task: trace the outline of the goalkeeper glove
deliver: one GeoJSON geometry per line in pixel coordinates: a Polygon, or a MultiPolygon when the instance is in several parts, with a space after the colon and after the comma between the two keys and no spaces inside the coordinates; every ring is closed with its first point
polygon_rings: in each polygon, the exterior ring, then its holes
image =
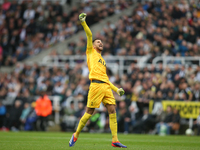
{"type": "Polygon", "coordinates": [[[121,88],[120,87],[117,91],[117,94],[120,96],[124,95],[125,91],[121,88]]]}
{"type": "Polygon", "coordinates": [[[85,13],[81,13],[79,16],[79,20],[82,22],[84,22],[86,18],[87,14],[85,13]]]}

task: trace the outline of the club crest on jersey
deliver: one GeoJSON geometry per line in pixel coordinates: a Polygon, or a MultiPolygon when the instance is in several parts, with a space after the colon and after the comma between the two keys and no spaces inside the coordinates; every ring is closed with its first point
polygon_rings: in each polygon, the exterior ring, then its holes
{"type": "Polygon", "coordinates": [[[100,59],[99,60],[98,62],[102,64],[106,67],[106,63],[100,59]]]}

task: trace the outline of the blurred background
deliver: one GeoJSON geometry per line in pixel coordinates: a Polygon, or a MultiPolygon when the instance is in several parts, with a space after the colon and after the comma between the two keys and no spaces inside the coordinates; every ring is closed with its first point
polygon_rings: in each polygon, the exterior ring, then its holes
{"type": "MultiPolygon", "coordinates": [[[[90,83],[88,76],[88,71],[85,52],[87,43],[84,31],[78,19],[78,15],[83,12],[87,13],[86,21],[91,29],[94,38],[101,38],[104,44],[102,55],[106,61],[107,67],[107,73],[111,82],[118,87],[122,87],[125,91],[125,95],[120,97],[115,93],[118,124],[118,131],[122,133],[155,134],[163,135],[170,134],[184,134],[189,127],[192,131],[187,130],[186,134],[200,134],[200,20],[200,0],[72,0],[0,0],[0,125],[1,131],[74,131],[81,117],[85,112],[87,101],[87,95],[90,83]]],[[[96,111],[85,127],[83,132],[110,132],[108,114],[105,108],[102,104],[96,111]]]]}

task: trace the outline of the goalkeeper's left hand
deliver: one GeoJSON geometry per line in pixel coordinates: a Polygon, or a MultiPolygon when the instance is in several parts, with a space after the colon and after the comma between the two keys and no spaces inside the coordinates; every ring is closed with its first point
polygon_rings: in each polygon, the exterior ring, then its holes
{"type": "Polygon", "coordinates": [[[79,20],[82,22],[84,22],[86,18],[87,14],[85,13],[81,13],[79,16],[79,20]]]}
{"type": "Polygon", "coordinates": [[[117,91],[117,94],[120,96],[124,95],[125,91],[121,88],[120,87],[117,91]]]}

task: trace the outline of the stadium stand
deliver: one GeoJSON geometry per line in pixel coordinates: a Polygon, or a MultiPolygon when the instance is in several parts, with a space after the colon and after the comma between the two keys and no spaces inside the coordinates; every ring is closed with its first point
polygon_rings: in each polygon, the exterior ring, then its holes
{"type": "Polygon", "coordinates": [[[40,0],[34,3],[31,1],[23,1],[19,4],[15,1],[10,2],[6,1],[2,4],[1,13],[1,19],[0,23],[1,27],[1,34],[0,61],[0,65],[11,66],[18,61],[22,61],[26,58],[36,55],[43,50],[48,48],[57,43],[62,42],[66,39],[70,37],[82,29],[78,20],[77,21],[78,14],[84,11],[88,13],[88,24],[91,25],[100,21],[108,16],[111,16],[116,13],[130,6],[125,2],[120,2],[116,4],[111,2],[106,5],[105,3],[99,3],[98,9],[96,9],[97,5],[90,5],[90,3],[82,3],[77,6],[72,7],[70,12],[67,13],[63,11],[63,7],[59,4],[59,0],[52,4],[51,1],[47,1],[46,5],[42,5],[40,0]],[[99,17],[93,17],[97,15],[99,17]]]}
{"type": "MultiPolygon", "coordinates": [[[[119,62],[118,58],[123,59],[119,66],[125,66],[121,73],[114,72],[110,66],[107,71],[111,82],[125,90],[125,95],[121,97],[114,93],[117,103],[118,123],[120,132],[129,133],[147,133],[158,134],[161,127],[160,122],[168,123],[172,126],[167,126],[167,129],[174,130],[174,134],[182,133],[183,125],[189,125],[187,117],[180,117],[182,114],[175,109],[166,113],[162,108],[162,102],[167,100],[171,102],[181,102],[185,103],[195,102],[196,106],[200,100],[200,71],[199,62],[195,62],[192,58],[195,57],[199,59],[200,49],[199,36],[200,30],[199,13],[200,3],[195,1],[186,1],[182,0],[177,2],[168,3],[164,1],[146,1],[138,5],[133,11],[131,15],[124,15],[118,19],[117,23],[109,22],[104,26],[102,31],[97,33],[95,37],[100,38],[105,42],[104,57],[108,57],[108,61],[114,58],[115,64],[119,62]],[[132,61],[126,60],[126,56],[133,56],[139,58],[132,61]],[[160,60],[156,63],[152,64],[155,58],[162,56],[160,60]],[[150,106],[152,100],[153,102],[151,113],[147,110],[150,106]],[[145,58],[141,67],[138,63],[142,58],[145,58]],[[163,65],[164,60],[169,56],[174,56],[167,60],[165,65],[163,65]],[[188,61],[182,63],[183,58],[188,61]],[[171,66],[167,66],[170,62],[171,66]]],[[[3,101],[5,106],[8,97],[13,97],[13,102],[17,100],[24,102],[31,102],[35,100],[38,95],[38,89],[45,85],[47,88],[47,94],[52,97],[59,96],[60,100],[61,129],[64,131],[73,130],[79,119],[84,113],[87,100],[87,94],[90,82],[88,79],[88,69],[83,58],[86,42],[85,38],[81,38],[79,42],[71,42],[63,54],[58,54],[54,49],[48,56],[50,60],[56,58],[57,62],[48,65],[48,61],[41,63],[27,64],[29,63],[16,63],[15,69],[11,74],[4,73],[0,73],[0,97],[3,101]],[[63,60],[61,55],[67,56],[63,60]],[[70,60],[70,56],[73,62],[70,60]],[[74,58],[78,57],[82,59],[74,58]]],[[[94,131],[94,129],[105,132],[109,131],[108,116],[103,106],[96,110],[95,116],[83,131],[94,131]]],[[[84,8],[85,11],[91,11],[87,4],[84,8]]],[[[76,22],[78,18],[73,18],[76,22]]],[[[107,62],[109,63],[113,65],[113,62],[107,62]]]]}
{"type": "MultiPolygon", "coordinates": [[[[183,56],[199,56],[199,36],[200,31],[199,12],[198,4],[195,4],[195,1],[190,1],[190,3],[186,3],[186,1],[182,1],[179,3],[176,1],[170,4],[164,2],[166,1],[156,2],[150,2],[146,1],[146,3],[142,5],[137,6],[131,15],[121,17],[115,25],[109,22],[104,26],[103,30],[95,36],[104,40],[109,39],[106,44],[106,48],[103,54],[105,55],[142,56],[150,54],[151,55],[150,62],[157,56],[174,56],[178,57],[183,56]]],[[[70,45],[74,45],[75,43],[69,44],[69,53],[74,54],[78,52],[81,56],[81,45],[85,45],[86,40],[82,39],[82,41],[80,41],[71,49],[70,45]]],[[[178,61],[173,63],[179,63],[178,61]]]]}

